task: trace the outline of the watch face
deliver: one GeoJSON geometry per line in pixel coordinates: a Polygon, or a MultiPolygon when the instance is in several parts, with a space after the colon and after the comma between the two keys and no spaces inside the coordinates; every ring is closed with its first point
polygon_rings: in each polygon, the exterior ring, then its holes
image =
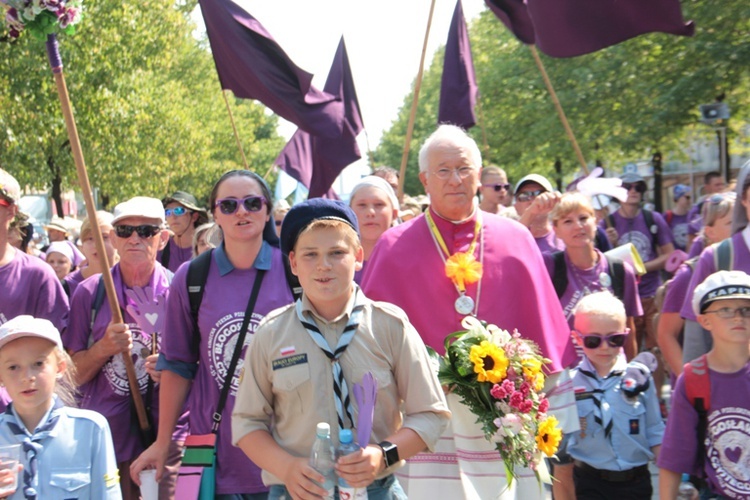
{"type": "Polygon", "coordinates": [[[386,467],[390,467],[400,461],[398,450],[396,445],[387,441],[384,441],[379,444],[383,450],[386,467]]]}

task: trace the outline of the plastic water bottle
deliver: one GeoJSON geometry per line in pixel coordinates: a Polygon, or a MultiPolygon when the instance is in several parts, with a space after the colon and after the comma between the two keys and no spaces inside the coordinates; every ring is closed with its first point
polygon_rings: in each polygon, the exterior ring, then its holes
{"type": "Polygon", "coordinates": [[[322,497],[326,500],[333,500],[334,496],[336,480],[335,468],[335,451],[331,440],[330,427],[328,423],[322,422],[317,424],[316,433],[316,439],[313,445],[310,457],[310,465],[318,472],[326,478],[320,486],[327,490],[328,493],[322,497]]]}
{"type": "Polygon", "coordinates": [[[695,486],[690,482],[689,474],[683,473],[681,481],[678,491],[677,500],[697,500],[699,497],[699,493],[695,486]]]}
{"type": "MultiPolygon", "coordinates": [[[[338,482],[338,488],[340,500],[368,500],[367,488],[352,488],[343,478],[339,477],[338,482]]],[[[359,451],[360,447],[354,442],[351,430],[345,429],[340,432],[339,437],[340,444],[336,452],[337,459],[343,456],[359,451]]]]}

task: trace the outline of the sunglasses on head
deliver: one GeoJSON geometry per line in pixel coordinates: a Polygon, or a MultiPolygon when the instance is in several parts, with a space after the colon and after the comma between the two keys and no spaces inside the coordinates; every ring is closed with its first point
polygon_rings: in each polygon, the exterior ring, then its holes
{"type": "Polygon", "coordinates": [[[509,183],[496,183],[494,184],[483,184],[483,187],[491,187],[496,192],[503,190],[509,191],[511,186],[509,183]]]}
{"type": "Polygon", "coordinates": [[[545,192],[544,190],[537,190],[533,191],[529,191],[518,193],[516,196],[516,200],[520,202],[525,202],[530,201],[534,199],[541,194],[545,192]]]}
{"type": "Polygon", "coordinates": [[[251,195],[241,199],[233,198],[224,198],[216,201],[215,206],[219,208],[222,213],[226,215],[231,215],[237,212],[241,203],[247,212],[256,212],[260,211],[267,201],[264,196],[251,195]]]}
{"type": "Polygon", "coordinates": [[[135,232],[140,238],[147,239],[153,237],[161,231],[161,227],[153,225],[141,225],[137,226],[127,225],[115,225],[114,228],[116,235],[121,238],[128,238],[135,232]]]}
{"type": "Polygon", "coordinates": [[[647,189],[644,183],[640,182],[635,182],[637,183],[622,183],[622,187],[629,191],[630,189],[634,189],[639,193],[645,193],[647,189]]]}
{"type": "Polygon", "coordinates": [[[165,209],[165,216],[168,217],[173,216],[171,215],[177,216],[181,216],[187,213],[188,210],[184,207],[180,206],[172,208],[168,209],[165,209]]]}
{"type": "Polygon", "coordinates": [[[582,339],[584,347],[590,349],[597,349],[601,344],[605,340],[610,347],[622,347],[628,334],[628,331],[620,333],[613,333],[605,336],[595,335],[584,335],[580,332],[578,332],[582,339]]]}

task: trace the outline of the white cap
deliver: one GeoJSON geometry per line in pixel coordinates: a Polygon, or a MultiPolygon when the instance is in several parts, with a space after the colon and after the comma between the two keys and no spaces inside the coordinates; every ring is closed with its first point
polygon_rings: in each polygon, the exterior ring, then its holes
{"type": "Polygon", "coordinates": [[[0,326],[0,349],[9,342],[24,337],[37,337],[45,339],[55,344],[59,349],[63,349],[61,338],[58,330],[49,320],[40,318],[35,318],[29,315],[21,315],[12,319],[0,326]]]}
{"type": "Polygon", "coordinates": [[[709,304],[715,301],[733,299],[746,299],[750,300],[750,276],[744,272],[738,271],[720,271],[710,275],[699,285],[695,289],[693,294],[692,303],[693,310],[696,315],[702,314],[709,304]]]}
{"type": "Polygon", "coordinates": [[[46,254],[48,256],[52,253],[59,253],[63,255],[73,264],[75,259],[72,247],[65,241],[52,242],[47,249],[46,254]]]}
{"type": "Polygon", "coordinates": [[[117,205],[114,210],[114,218],[111,223],[114,225],[121,220],[130,217],[144,217],[159,220],[161,225],[165,223],[165,215],[163,206],[161,201],[155,198],[138,196],[117,205]]]}
{"type": "Polygon", "coordinates": [[[358,190],[365,187],[374,187],[383,191],[389,200],[394,210],[400,210],[400,205],[392,186],[384,179],[378,176],[371,175],[363,178],[355,185],[350,194],[349,202],[351,206],[351,202],[358,190]]]}
{"type": "Polygon", "coordinates": [[[518,191],[525,183],[532,182],[536,183],[543,187],[547,192],[553,192],[555,191],[549,180],[541,175],[532,173],[525,176],[517,183],[514,189],[514,193],[517,193],[518,191]]]}
{"type": "Polygon", "coordinates": [[[21,196],[20,186],[18,182],[11,174],[0,168],[0,197],[4,198],[13,203],[17,203],[21,196]]]}

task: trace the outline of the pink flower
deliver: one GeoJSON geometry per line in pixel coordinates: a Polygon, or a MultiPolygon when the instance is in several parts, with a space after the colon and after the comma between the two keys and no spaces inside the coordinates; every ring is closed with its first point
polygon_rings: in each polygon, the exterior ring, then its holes
{"type": "Polygon", "coordinates": [[[523,395],[524,397],[528,397],[531,391],[531,388],[528,382],[523,382],[520,387],[520,391],[523,395]]]}
{"type": "Polygon", "coordinates": [[[62,0],[44,0],[40,3],[48,10],[59,15],[59,11],[62,10],[63,4],[62,0]]]}
{"type": "Polygon", "coordinates": [[[502,386],[498,384],[494,384],[490,391],[491,395],[496,399],[500,400],[505,398],[508,395],[502,386]]]}
{"type": "Polygon", "coordinates": [[[71,24],[75,24],[79,15],[79,10],[73,7],[71,7],[66,9],[59,17],[60,27],[63,29],[67,28],[71,24]]]}
{"type": "Polygon", "coordinates": [[[524,397],[522,393],[517,391],[511,395],[510,402],[511,407],[519,409],[524,400],[524,397]]]}
{"type": "Polygon", "coordinates": [[[511,413],[500,418],[496,418],[493,422],[498,429],[496,434],[503,437],[511,437],[518,434],[522,428],[523,424],[520,416],[511,413]]]}
{"type": "Polygon", "coordinates": [[[540,402],[539,404],[538,411],[540,413],[546,413],[549,407],[549,402],[547,398],[543,398],[540,402]]]}
{"type": "Polygon", "coordinates": [[[518,407],[519,411],[523,413],[529,413],[533,408],[533,403],[532,401],[527,399],[522,402],[518,407]]]}

